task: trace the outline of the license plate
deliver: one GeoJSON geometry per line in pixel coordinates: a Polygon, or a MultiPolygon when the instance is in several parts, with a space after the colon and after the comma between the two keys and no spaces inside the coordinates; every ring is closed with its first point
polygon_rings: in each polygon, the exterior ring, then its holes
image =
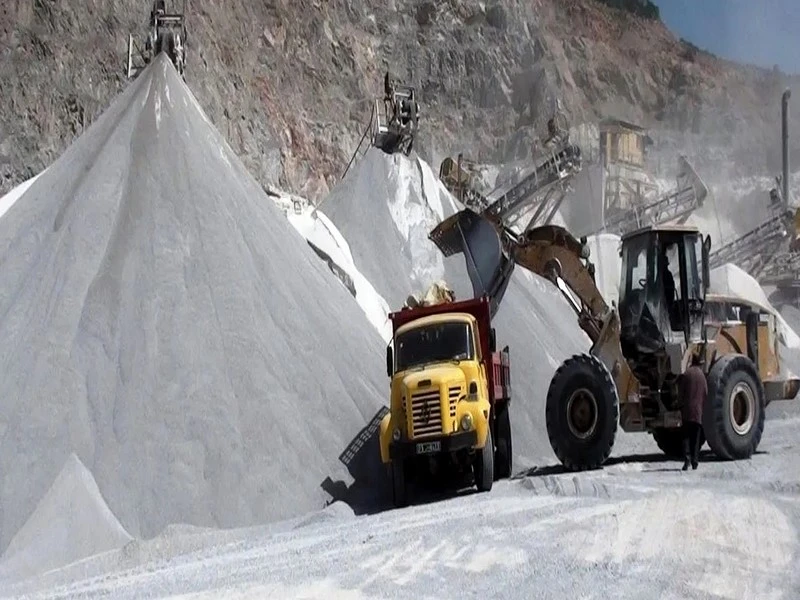
{"type": "Polygon", "coordinates": [[[441,441],[434,441],[432,442],[427,442],[417,443],[416,448],[416,454],[425,454],[439,452],[441,449],[441,441]]]}

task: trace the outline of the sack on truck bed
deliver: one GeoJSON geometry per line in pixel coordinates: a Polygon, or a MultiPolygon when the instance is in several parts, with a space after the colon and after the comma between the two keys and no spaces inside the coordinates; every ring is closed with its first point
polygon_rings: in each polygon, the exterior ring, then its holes
{"type": "Polygon", "coordinates": [[[412,308],[435,305],[443,303],[455,302],[455,293],[443,280],[439,280],[431,285],[422,299],[412,294],[407,297],[405,307],[412,308]]]}

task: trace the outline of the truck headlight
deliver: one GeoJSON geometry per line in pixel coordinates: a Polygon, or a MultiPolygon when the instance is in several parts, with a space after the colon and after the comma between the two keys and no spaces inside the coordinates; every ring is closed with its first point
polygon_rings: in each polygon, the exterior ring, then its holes
{"type": "Polygon", "coordinates": [[[460,424],[463,431],[468,431],[472,429],[473,423],[473,419],[471,413],[467,413],[462,416],[460,424]]]}
{"type": "Polygon", "coordinates": [[[393,431],[392,437],[395,442],[399,441],[401,437],[401,433],[400,429],[396,427],[393,431]]]}

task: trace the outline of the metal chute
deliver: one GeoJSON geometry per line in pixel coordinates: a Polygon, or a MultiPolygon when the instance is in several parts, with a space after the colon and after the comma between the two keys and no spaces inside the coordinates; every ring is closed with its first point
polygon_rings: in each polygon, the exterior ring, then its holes
{"type": "MultiPolygon", "coordinates": [[[[181,77],[185,79],[186,48],[187,32],[186,23],[187,6],[186,0],[182,0],[180,11],[167,12],[167,4],[165,0],[154,0],[150,14],[148,25],[149,30],[143,50],[134,41],[133,35],[129,35],[128,41],[126,74],[129,79],[135,77],[162,52],[166,53],[181,77]]],[[[178,4],[176,0],[170,4],[178,4]]]]}

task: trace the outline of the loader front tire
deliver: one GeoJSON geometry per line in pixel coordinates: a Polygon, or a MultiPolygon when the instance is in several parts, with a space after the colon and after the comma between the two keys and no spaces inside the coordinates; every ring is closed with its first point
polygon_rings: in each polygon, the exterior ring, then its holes
{"type": "Polygon", "coordinates": [[[579,354],[567,359],[558,369],[551,380],[546,402],[546,425],[552,449],[565,468],[576,471],[600,468],[611,454],[618,426],[619,406],[616,386],[607,368],[593,355],[579,354]]]}
{"type": "Polygon", "coordinates": [[[765,418],[765,392],[755,364],[747,356],[736,354],[725,356],[713,365],[708,375],[708,394],[703,413],[703,429],[710,448],[718,457],[728,460],[748,459],[757,449],[763,433],[765,418]]]}

